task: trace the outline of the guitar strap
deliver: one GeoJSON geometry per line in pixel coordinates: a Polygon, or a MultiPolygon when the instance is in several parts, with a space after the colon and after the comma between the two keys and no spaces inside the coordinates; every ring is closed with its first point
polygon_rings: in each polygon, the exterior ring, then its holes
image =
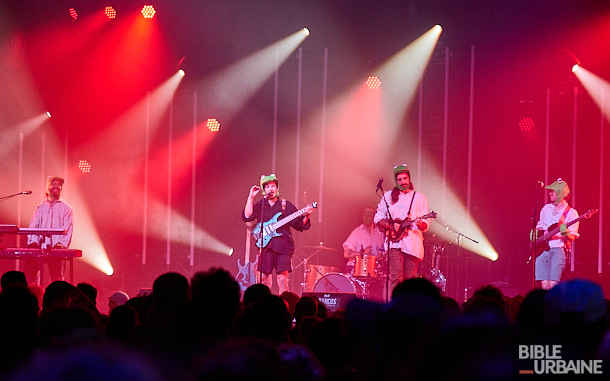
{"type": "Polygon", "coordinates": [[[407,213],[407,217],[409,217],[411,213],[412,204],[413,204],[416,192],[417,191],[413,191],[413,195],[410,203],[409,209],[407,213]]]}
{"type": "MultiPolygon", "coordinates": [[[[564,210],[558,222],[558,226],[559,226],[564,223],[571,208],[568,204],[564,210]]],[[[571,250],[571,243],[573,243],[569,240],[565,240],[564,243],[564,247],[566,254],[570,254],[571,250]]]]}

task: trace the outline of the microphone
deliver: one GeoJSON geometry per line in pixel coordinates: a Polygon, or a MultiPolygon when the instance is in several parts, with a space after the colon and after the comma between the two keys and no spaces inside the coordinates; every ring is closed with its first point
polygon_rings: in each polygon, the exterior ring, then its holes
{"type": "Polygon", "coordinates": [[[19,193],[22,194],[27,195],[32,194],[32,191],[30,190],[28,191],[24,191],[19,193]]]}
{"type": "Polygon", "coordinates": [[[380,190],[383,182],[383,178],[380,178],[376,188],[376,192],[380,190]]]}
{"type": "Polygon", "coordinates": [[[537,181],[537,187],[542,188],[544,188],[545,185],[544,182],[540,181],[537,181]]]}

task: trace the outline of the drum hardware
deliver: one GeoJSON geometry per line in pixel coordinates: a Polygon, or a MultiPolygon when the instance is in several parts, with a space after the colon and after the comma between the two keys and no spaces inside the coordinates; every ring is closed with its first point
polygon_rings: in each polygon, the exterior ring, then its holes
{"type": "Polygon", "coordinates": [[[320,245],[314,246],[303,246],[304,249],[307,249],[316,251],[320,251],[335,252],[340,251],[340,250],[332,248],[325,247],[322,242],[320,245]]]}
{"type": "Polygon", "coordinates": [[[298,266],[303,265],[303,281],[301,284],[301,293],[306,292],[311,292],[314,285],[320,278],[331,272],[337,272],[340,270],[335,267],[328,266],[320,264],[321,260],[335,252],[337,252],[341,250],[325,247],[321,241],[320,244],[315,246],[302,246],[302,248],[312,253],[309,255],[303,254],[303,262],[295,267],[295,270],[298,266]],[[311,261],[314,264],[307,264],[311,261]]]}

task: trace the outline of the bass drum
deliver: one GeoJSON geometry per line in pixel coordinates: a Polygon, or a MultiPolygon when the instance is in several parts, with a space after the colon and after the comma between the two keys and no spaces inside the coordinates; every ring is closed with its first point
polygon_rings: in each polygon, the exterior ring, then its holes
{"type": "Polygon", "coordinates": [[[340,293],[352,293],[360,296],[359,290],[351,280],[347,277],[340,273],[330,273],[319,279],[315,284],[313,288],[313,292],[340,293]]]}
{"type": "Polygon", "coordinates": [[[306,272],[306,283],[307,291],[313,291],[316,282],[324,276],[330,273],[338,272],[340,270],[335,267],[319,265],[307,265],[306,272]]]}

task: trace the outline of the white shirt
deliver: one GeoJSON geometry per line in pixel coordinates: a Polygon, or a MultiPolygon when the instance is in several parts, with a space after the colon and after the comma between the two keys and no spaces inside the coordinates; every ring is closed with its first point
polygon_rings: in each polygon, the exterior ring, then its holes
{"type": "Polygon", "coordinates": [[[62,198],[52,203],[48,200],[44,201],[36,207],[29,225],[30,228],[64,229],[68,233],[65,235],[53,235],[44,237],[44,242],[41,244],[41,235],[28,235],[28,245],[34,242],[39,243],[42,248],[52,248],[55,244],[60,243],[66,248],[70,245],[73,228],[73,210],[62,198]]]}
{"type": "MultiPolygon", "coordinates": [[[[568,204],[566,200],[562,200],[557,206],[552,203],[545,204],[540,212],[540,218],[537,224],[537,229],[547,231],[550,226],[558,222],[568,204]]],[[[550,248],[557,248],[564,247],[564,241],[559,233],[548,241],[550,248]]],[[[565,219],[564,223],[567,223],[579,217],[578,213],[575,208],[570,208],[565,219]]],[[[579,222],[576,222],[568,227],[569,232],[579,238],[578,227],[579,229],[579,222]]]]}
{"type": "MultiPolygon", "coordinates": [[[[415,219],[429,213],[428,201],[426,196],[422,193],[411,190],[406,193],[400,192],[398,200],[395,204],[392,204],[391,195],[391,191],[387,191],[379,202],[374,220],[376,224],[381,220],[388,218],[385,199],[389,206],[391,218],[403,220],[408,217],[412,219],[415,219]],[[407,215],[409,211],[411,205],[410,215],[407,215]],[[413,204],[410,203],[413,198],[413,204]]],[[[421,260],[424,256],[423,237],[423,231],[427,231],[430,226],[430,219],[423,219],[427,226],[422,232],[414,222],[405,236],[399,242],[390,242],[390,248],[396,248],[407,254],[414,256],[421,260]]]]}
{"type": "MultiPolygon", "coordinates": [[[[384,252],[385,233],[375,225],[369,233],[364,224],[361,224],[353,230],[343,244],[344,249],[360,252],[369,247],[371,248],[370,255],[378,257],[384,252]]],[[[347,263],[354,262],[354,258],[350,258],[347,263]]]]}

